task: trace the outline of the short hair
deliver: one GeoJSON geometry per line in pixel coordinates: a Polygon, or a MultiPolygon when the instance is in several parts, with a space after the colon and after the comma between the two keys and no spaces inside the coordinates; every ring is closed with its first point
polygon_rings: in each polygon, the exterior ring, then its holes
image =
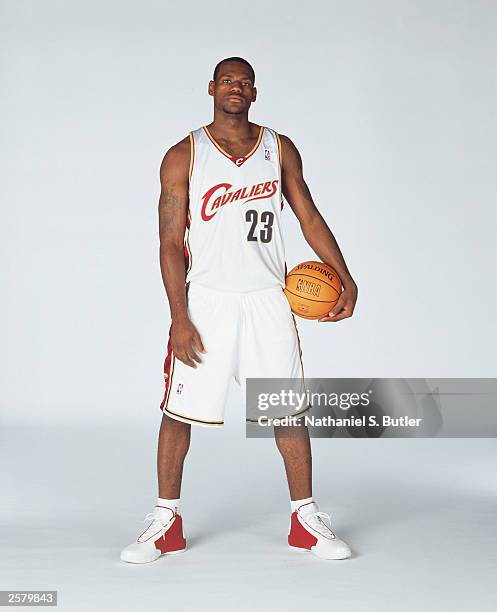
{"type": "Polygon", "coordinates": [[[253,68],[249,62],[243,58],[239,57],[229,57],[225,58],[218,62],[214,70],[213,76],[213,80],[216,81],[219,71],[221,65],[226,62],[235,62],[242,63],[250,69],[253,84],[255,84],[255,72],[253,68]]]}

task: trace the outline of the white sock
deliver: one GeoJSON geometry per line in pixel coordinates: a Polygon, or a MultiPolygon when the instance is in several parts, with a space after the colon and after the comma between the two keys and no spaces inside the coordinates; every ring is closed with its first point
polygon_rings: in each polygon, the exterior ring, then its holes
{"type": "Polygon", "coordinates": [[[180,514],[180,499],[167,499],[158,497],[156,506],[164,506],[173,510],[177,509],[176,510],[176,513],[180,514]]]}
{"type": "MultiPolygon", "coordinates": [[[[306,504],[310,504],[314,501],[312,496],[309,498],[302,499],[300,500],[290,501],[291,507],[291,511],[292,513],[298,510],[299,507],[306,504]]],[[[311,508],[310,505],[309,508],[311,508]]]]}

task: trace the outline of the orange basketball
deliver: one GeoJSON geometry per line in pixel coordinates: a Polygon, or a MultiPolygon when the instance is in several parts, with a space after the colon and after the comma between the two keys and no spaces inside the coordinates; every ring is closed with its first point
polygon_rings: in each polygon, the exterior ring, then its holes
{"type": "Polygon", "coordinates": [[[306,319],[319,319],[328,315],[333,306],[337,303],[342,291],[342,284],[335,270],[326,264],[316,261],[308,261],[298,265],[289,272],[286,278],[286,285],[284,292],[290,304],[293,313],[306,319]]]}

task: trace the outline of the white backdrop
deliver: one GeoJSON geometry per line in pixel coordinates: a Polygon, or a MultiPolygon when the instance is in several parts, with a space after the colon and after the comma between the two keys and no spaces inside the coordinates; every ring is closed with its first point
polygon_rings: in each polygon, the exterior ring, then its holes
{"type": "MultiPolygon", "coordinates": [[[[290,556],[286,544],[288,494],[282,463],[271,440],[246,440],[240,392],[231,393],[225,431],[196,428],[185,467],[182,506],[189,552],[139,568],[119,561],[120,550],[135,538],[156,497],[155,456],[169,313],[159,270],[157,216],[159,164],[167,148],[212,117],[212,101],[205,91],[215,63],[224,56],[243,55],[255,65],[259,95],[251,118],[292,137],[303,155],[306,176],[316,201],[337,238],[361,290],[355,318],[334,325],[299,321],[307,376],[464,377],[495,376],[495,174],[497,131],[494,109],[497,6],[492,0],[381,0],[168,2],[163,0],[0,0],[0,57],[2,137],[0,172],[2,268],[0,394],[1,588],[59,589],[60,608],[72,612],[99,610],[281,610],[336,607],[352,612],[463,612],[478,603],[479,612],[495,611],[496,531],[495,440],[313,440],[314,494],[354,553],[351,561],[332,565],[304,555],[290,556]]],[[[313,257],[287,207],[285,221],[288,266],[313,257]]]]}
{"type": "MultiPolygon", "coordinates": [[[[315,200],[335,234],[361,290],[355,318],[336,325],[300,321],[307,376],[471,377],[495,375],[495,172],[497,131],[494,112],[497,5],[489,0],[403,0],[302,2],[276,1],[186,3],[105,1],[65,2],[1,2],[3,147],[1,151],[2,335],[2,422],[70,422],[158,421],[163,382],[162,366],[169,323],[168,307],[159,272],[157,219],[158,169],[165,150],[192,129],[211,121],[212,102],[205,91],[215,63],[222,57],[241,54],[255,65],[259,94],[251,119],[291,136],[303,155],[306,176],[315,200]]],[[[288,266],[313,256],[288,208],[285,221],[288,266]]],[[[242,418],[241,408],[227,420],[242,418]]]]}

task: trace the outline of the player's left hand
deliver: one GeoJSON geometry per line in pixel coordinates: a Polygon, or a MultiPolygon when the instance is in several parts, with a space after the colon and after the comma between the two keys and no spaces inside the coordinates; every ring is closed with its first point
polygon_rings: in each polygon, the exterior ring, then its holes
{"type": "Polygon", "coordinates": [[[357,286],[353,285],[352,286],[345,288],[341,294],[340,298],[330,312],[329,315],[318,320],[318,322],[336,322],[349,317],[353,314],[358,295],[357,286]]]}

